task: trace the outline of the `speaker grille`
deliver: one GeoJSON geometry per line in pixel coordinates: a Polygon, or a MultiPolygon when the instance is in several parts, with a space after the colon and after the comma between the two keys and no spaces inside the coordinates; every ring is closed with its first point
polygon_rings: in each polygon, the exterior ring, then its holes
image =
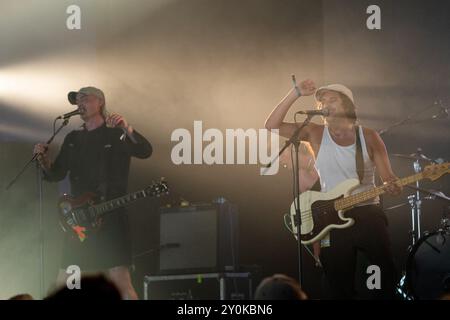
{"type": "Polygon", "coordinates": [[[237,258],[237,234],[236,230],[237,220],[237,211],[234,205],[228,204],[211,204],[186,207],[162,208],[160,212],[160,239],[159,274],[174,274],[196,272],[212,272],[228,270],[234,270],[237,258]]]}

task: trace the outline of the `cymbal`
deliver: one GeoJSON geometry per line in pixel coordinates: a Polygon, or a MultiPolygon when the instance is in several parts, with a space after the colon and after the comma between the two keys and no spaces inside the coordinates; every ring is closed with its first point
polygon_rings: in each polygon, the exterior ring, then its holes
{"type": "Polygon", "coordinates": [[[429,200],[434,200],[437,198],[443,200],[449,201],[450,203],[450,197],[446,195],[446,194],[439,190],[428,189],[420,188],[411,185],[407,185],[408,188],[422,192],[428,194],[424,199],[429,200]]]}
{"type": "MultiPolygon", "coordinates": [[[[450,197],[447,196],[441,192],[438,192],[430,191],[430,195],[426,196],[421,198],[421,200],[436,200],[436,198],[439,198],[445,200],[450,201],[450,197]]],[[[385,211],[387,211],[399,208],[404,206],[409,205],[409,201],[404,202],[387,208],[382,209],[385,211]]]]}
{"type": "Polygon", "coordinates": [[[422,154],[413,153],[413,154],[406,155],[408,154],[393,154],[391,155],[396,157],[413,160],[426,161],[431,163],[435,162],[433,160],[426,156],[422,154]]]}

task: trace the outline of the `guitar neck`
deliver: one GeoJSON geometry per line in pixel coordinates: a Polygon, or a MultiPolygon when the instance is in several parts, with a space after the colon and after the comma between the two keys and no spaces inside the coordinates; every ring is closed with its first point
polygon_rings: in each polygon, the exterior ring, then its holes
{"type": "Polygon", "coordinates": [[[97,214],[100,214],[117,209],[118,208],[123,207],[136,201],[140,199],[144,198],[148,196],[148,193],[145,192],[145,190],[139,190],[141,191],[134,192],[121,197],[110,200],[100,204],[96,205],[93,206],[97,214]]]}
{"type": "MultiPolygon", "coordinates": [[[[367,191],[362,192],[336,200],[334,205],[336,210],[345,210],[365,201],[372,199],[386,192],[386,185],[382,185],[371,189],[367,191]]],[[[422,172],[406,177],[399,179],[398,182],[399,185],[404,186],[418,181],[424,178],[424,176],[422,172]]]]}

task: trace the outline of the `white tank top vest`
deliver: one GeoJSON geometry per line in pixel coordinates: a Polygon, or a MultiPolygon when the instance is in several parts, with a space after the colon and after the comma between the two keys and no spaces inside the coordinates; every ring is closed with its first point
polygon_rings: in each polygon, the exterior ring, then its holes
{"type": "MultiPolygon", "coordinates": [[[[340,183],[348,179],[359,179],[357,174],[355,157],[356,153],[356,143],[349,146],[340,146],[332,139],[327,126],[325,126],[320,147],[315,164],[316,169],[320,177],[321,187],[321,192],[327,192],[331,190],[340,183]]],[[[359,130],[364,163],[364,174],[361,185],[356,188],[352,193],[353,194],[365,191],[375,186],[375,167],[368,154],[362,127],[359,125],[359,130]]],[[[360,203],[358,206],[370,204],[379,204],[379,197],[360,203]]]]}

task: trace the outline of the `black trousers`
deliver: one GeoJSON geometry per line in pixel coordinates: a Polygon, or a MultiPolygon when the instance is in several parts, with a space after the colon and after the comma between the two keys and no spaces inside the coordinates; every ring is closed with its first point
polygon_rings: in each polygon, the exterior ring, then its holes
{"type": "MultiPolygon", "coordinates": [[[[392,254],[390,241],[387,229],[387,219],[384,213],[380,207],[376,205],[367,205],[354,208],[346,212],[345,216],[355,219],[355,224],[349,228],[343,229],[335,229],[330,232],[330,247],[321,248],[321,252],[320,257],[333,299],[351,299],[355,298],[355,275],[357,255],[359,249],[366,257],[371,265],[376,265],[380,268],[381,278],[381,288],[371,290],[373,298],[380,299],[395,299],[395,289],[398,278],[392,254]]],[[[367,280],[372,273],[367,274],[365,269],[363,275],[356,275],[356,278],[367,280]]]]}

